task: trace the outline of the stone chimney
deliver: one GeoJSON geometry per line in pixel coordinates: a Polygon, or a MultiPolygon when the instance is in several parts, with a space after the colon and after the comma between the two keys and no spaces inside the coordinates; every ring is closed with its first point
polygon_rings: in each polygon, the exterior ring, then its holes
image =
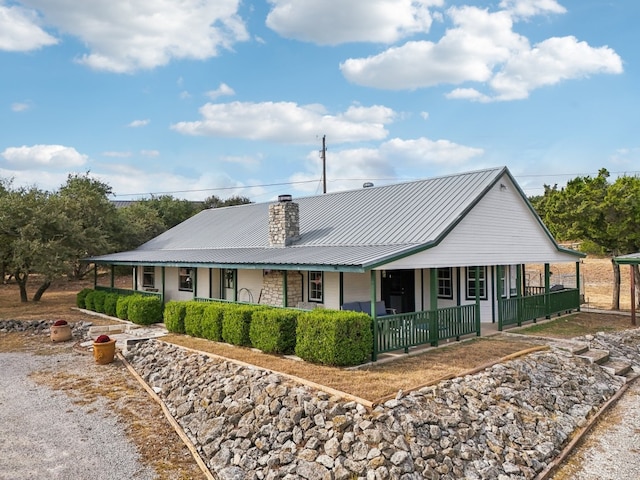
{"type": "Polygon", "coordinates": [[[292,202],[292,195],[280,195],[277,203],[269,205],[269,242],[271,247],[284,247],[289,245],[300,237],[299,228],[299,204],[292,202]]]}

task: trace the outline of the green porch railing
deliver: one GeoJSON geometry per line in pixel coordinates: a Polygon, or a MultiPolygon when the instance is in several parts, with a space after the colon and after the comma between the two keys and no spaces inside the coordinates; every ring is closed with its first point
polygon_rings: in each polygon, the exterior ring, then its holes
{"type": "Polygon", "coordinates": [[[464,335],[471,334],[479,334],[475,304],[455,307],[449,307],[432,311],[413,312],[377,317],[377,339],[377,354],[403,349],[406,353],[410,347],[427,344],[437,345],[440,340],[451,338],[459,338],[464,335]]]}
{"type": "Polygon", "coordinates": [[[162,299],[162,293],[158,292],[145,291],[139,290],[125,289],[113,287],[101,286],[97,285],[99,286],[95,286],[95,290],[100,290],[107,291],[111,293],[116,293],[120,295],[132,295],[137,294],[137,295],[157,297],[162,299]]]}
{"type": "Polygon", "coordinates": [[[554,314],[567,313],[573,310],[579,309],[580,303],[580,294],[578,289],[566,289],[542,294],[519,297],[501,300],[499,303],[498,318],[498,329],[501,331],[505,326],[516,325],[520,326],[523,322],[548,317],[554,314]]]}

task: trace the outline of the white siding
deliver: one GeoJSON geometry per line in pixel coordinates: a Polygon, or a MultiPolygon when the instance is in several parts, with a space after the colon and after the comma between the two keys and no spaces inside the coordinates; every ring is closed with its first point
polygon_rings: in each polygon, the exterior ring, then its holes
{"type": "Polygon", "coordinates": [[[263,281],[263,270],[252,270],[237,270],[237,301],[257,303],[261,292],[263,281]]]}
{"type": "Polygon", "coordinates": [[[324,272],[323,278],[324,286],[323,284],[324,292],[324,299],[323,306],[328,309],[340,310],[340,276],[338,272],[324,272]]]}
{"type": "Polygon", "coordinates": [[[535,213],[530,210],[508,177],[503,176],[478,203],[442,241],[439,245],[416,254],[379,267],[379,269],[423,268],[455,266],[523,264],[530,263],[562,263],[579,261],[579,257],[558,251],[555,245],[537,219],[535,213]]]}
{"type": "Polygon", "coordinates": [[[197,289],[196,296],[201,297],[208,298],[210,290],[209,289],[209,268],[198,268],[196,271],[197,285],[197,289]]]}
{"type": "Polygon", "coordinates": [[[193,300],[193,292],[179,291],[178,288],[179,283],[178,268],[172,267],[167,267],[165,270],[165,301],[176,300],[193,300]]]}
{"type": "Polygon", "coordinates": [[[346,302],[362,301],[369,300],[371,295],[370,292],[371,286],[370,273],[368,272],[364,274],[354,273],[343,273],[343,301],[346,302]]]}

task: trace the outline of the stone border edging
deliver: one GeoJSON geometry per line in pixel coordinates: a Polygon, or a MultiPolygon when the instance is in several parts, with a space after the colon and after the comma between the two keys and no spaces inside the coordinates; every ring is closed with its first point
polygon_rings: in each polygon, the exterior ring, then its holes
{"type": "Polygon", "coordinates": [[[375,404],[370,401],[336,389],[308,380],[289,374],[273,370],[220,355],[195,349],[166,341],[160,338],[156,338],[155,340],[198,354],[202,354],[218,360],[226,361],[234,364],[249,368],[257,369],[278,375],[293,381],[302,385],[307,386],[350,401],[354,401],[370,409],[374,408],[375,404]]]}
{"type": "MultiPolygon", "coordinates": [[[[405,391],[404,393],[415,391],[428,387],[453,378],[476,374],[499,363],[501,363],[535,352],[548,350],[551,348],[547,345],[541,346],[531,347],[527,349],[507,355],[497,360],[486,363],[472,369],[456,374],[450,374],[439,377],[426,383],[405,391]]],[[[384,403],[389,400],[397,398],[397,394],[390,394],[372,402],[373,407],[384,403]]]]}
{"type": "Polygon", "coordinates": [[[586,435],[605,412],[619,400],[629,387],[638,377],[634,377],[625,383],[591,418],[586,425],[577,432],[569,443],[565,446],[560,454],[541,472],[535,478],[535,480],[548,480],[568,457],[576,446],[581,442],[586,435]]]}
{"type": "Polygon", "coordinates": [[[117,356],[123,363],[132,375],[145,390],[161,407],[165,416],[185,445],[189,450],[200,468],[208,480],[216,480],[198,453],[195,447],[182,428],[171,414],[165,404],[140,376],[124,357],[121,352],[117,352],[117,356]]]}

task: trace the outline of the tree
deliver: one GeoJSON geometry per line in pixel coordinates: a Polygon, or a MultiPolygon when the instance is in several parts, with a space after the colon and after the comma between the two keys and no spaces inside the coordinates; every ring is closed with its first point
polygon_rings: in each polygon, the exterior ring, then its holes
{"type": "Polygon", "coordinates": [[[119,250],[130,250],[134,249],[158,235],[166,230],[165,224],[157,212],[152,206],[145,202],[137,202],[117,211],[121,220],[120,236],[118,247],[119,250]]]}
{"type": "Polygon", "coordinates": [[[194,202],[182,199],[177,199],[170,195],[163,195],[161,196],[153,196],[149,199],[144,199],[139,202],[147,205],[155,210],[165,226],[165,229],[169,229],[175,226],[199,212],[204,208],[202,202],[194,202]]]}
{"type": "Polygon", "coordinates": [[[68,176],[66,182],[59,190],[60,207],[67,219],[66,246],[72,253],[69,258],[68,273],[71,278],[79,279],[85,277],[91,265],[81,262],[83,258],[112,252],[117,250],[121,226],[117,210],[108,197],[112,192],[111,187],[107,184],[91,177],[88,172],[82,175],[74,174],[68,176]]]}
{"type": "Polygon", "coordinates": [[[204,208],[218,208],[222,207],[240,205],[252,203],[250,199],[246,197],[240,196],[232,196],[225,200],[221,199],[215,195],[213,195],[204,199],[204,208]]]}

